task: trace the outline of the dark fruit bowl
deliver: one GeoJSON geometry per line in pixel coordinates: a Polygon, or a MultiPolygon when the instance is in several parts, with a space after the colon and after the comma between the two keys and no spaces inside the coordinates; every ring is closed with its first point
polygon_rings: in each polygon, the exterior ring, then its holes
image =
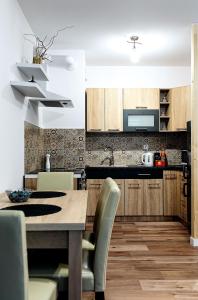
{"type": "Polygon", "coordinates": [[[24,190],[21,190],[10,192],[8,196],[11,202],[17,203],[26,202],[30,196],[31,194],[31,192],[24,190]]]}

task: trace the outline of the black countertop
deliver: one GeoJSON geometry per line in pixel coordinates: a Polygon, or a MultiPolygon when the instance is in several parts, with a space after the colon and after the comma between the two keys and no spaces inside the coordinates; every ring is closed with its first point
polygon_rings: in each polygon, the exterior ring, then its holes
{"type": "Polygon", "coordinates": [[[143,165],[139,165],[119,166],[86,166],[85,168],[86,178],[89,179],[103,179],[107,177],[111,177],[115,179],[130,179],[135,178],[140,179],[138,178],[145,179],[149,178],[152,179],[162,179],[163,177],[163,170],[170,170],[183,171],[184,165],[180,164],[178,165],[171,165],[164,167],[147,167],[143,165]]]}
{"type": "MultiPolygon", "coordinates": [[[[74,169],[70,168],[71,169],[65,168],[52,168],[51,167],[50,172],[74,172],[74,174],[81,174],[85,171],[84,170],[83,168],[72,168],[74,169]]],[[[25,174],[38,174],[40,172],[48,172],[44,169],[37,169],[28,173],[25,174]]]]}

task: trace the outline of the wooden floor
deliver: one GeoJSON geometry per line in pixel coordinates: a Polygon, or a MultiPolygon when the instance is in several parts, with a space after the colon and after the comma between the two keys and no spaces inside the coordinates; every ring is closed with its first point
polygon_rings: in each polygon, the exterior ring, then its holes
{"type": "MultiPolygon", "coordinates": [[[[108,262],[107,281],[107,285],[105,295],[105,300],[170,300],[177,299],[181,300],[194,299],[198,299],[198,248],[191,247],[189,243],[189,234],[185,227],[180,222],[136,222],[134,223],[115,223],[112,238],[108,262]]],[[[87,300],[94,299],[93,294],[88,294],[84,293],[82,298],[87,300]]]]}

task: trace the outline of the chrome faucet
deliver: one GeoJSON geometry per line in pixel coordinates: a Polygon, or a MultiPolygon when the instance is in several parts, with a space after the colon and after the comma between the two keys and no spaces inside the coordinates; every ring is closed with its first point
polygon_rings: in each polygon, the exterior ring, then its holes
{"type": "Polygon", "coordinates": [[[107,151],[105,150],[110,150],[111,155],[106,157],[101,161],[101,165],[103,165],[103,163],[107,160],[109,160],[109,166],[113,166],[114,164],[114,157],[113,148],[109,146],[107,148],[106,146],[104,150],[107,151]]]}

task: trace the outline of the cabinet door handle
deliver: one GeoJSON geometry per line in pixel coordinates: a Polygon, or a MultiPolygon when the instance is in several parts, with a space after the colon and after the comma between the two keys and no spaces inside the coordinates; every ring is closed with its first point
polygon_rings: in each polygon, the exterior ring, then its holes
{"type": "Polygon", "coordinates": [[[183,186],[183,193],[184,197],[187,197],[187,183],[184,183],[183,186]]]}
{"type": "Polygon", "coordinates": [[[176,175],[165,175],[165,179],[168,180],[172,180],[176,179],[176,175]]]}
{"type": "Polygon", "coordinates": [[[128,187],[128,189],[140,189],[140,184],[129,184],[128,187]]]}
{"type": "Polygon", "coordinates": [[[136,106],[136,109],[147,109],[149,107],[145,106],[136,106]]]}
{"type": "Polygon", "coordinates": [[[100,188],[101,184],[91,184],[87,187],[100,188]]]}
{"type": "Polygon", "coordinates": [[[141,176],[151,176],[151,174],[149,173],[139,173],[136,175],[141,176]]]}
{"type": "Polygon", "coordinates": [[[121,130],[118,129],[108,129],[108,131],[117,132],[121,130]]]}
{"type": "Polygon", "coordinates": [[[102,129],[90,129],[87,131],[97,132],[98,131],[102,131],[102,129]]]}
{"type": "Polygon", "coordinates": [[[177,131],[186,131],[188,129],[184,128],[176,128],[177,131]]]}
{"type": "Polygon", "coordinates": [[[131,190],[137,190],[142,189],[140,187],[136,186],[129,186],[128,189],[131,190]]]}
{"type": "Polygon", "coordinates": [[[159,183],[154,183],[152,184],[148,184],[148,188],[151,189],[160,189],[161,188],[159,183]]]}
{"type": "Polygon", "coordinates": [[[145,128],[141,127],[139,128],[135,128],[136,131],[148,131],[148,128],[145,128]]]}

